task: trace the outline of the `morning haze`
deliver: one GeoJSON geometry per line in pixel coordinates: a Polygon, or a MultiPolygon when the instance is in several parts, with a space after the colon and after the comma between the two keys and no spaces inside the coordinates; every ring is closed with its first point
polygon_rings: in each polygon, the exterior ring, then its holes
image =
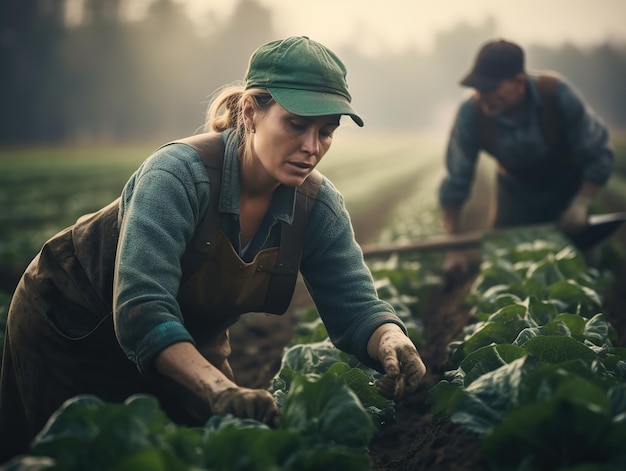
{"type": "MultiPolygon", "coordinates": [[[[563,41],[552,40],[538,23],[521,29],[492,2],[477,2],[472,13],[461,13],[461,2],[444,2],[449,19],[438,10],[421,9],[413,41],[395,39],[364,20],[379,13],[368,10],[369,0],[352,5],[354,23],[325,23],[317,18],[347,18],[350,11],[345,5],[335,8],[325,0],[295,15],[282,0],[241,0],[229,3],[230,9],[209,8],[215,2],[204,2],[205,10],[194,10],[192,3],[176,0],[100,2],[96,0],[71,0],[69,10],[61,3],[22,0],[19,7],[5,3],[0,6],[0,56],[7,72],[0,75],[0,92],[4,105],[0,112],[0,144],[96,142],[162,140],[196,132],[202,125],[209,94],[224,84],[243,78],[247,58],[260,43],[290,34],[306,34],[335,48],[348,67],[348,78],[355,106],[364,117],[369,132],[447,132],[453,118],[454,109],[464,91],[457,82],[469,67],[479,44],[490,38],[507,34],[511,40],[524,41],[529,69],[551,68],[568,77],[612,128],[623,129],[626,124],[626,42],[615,34],[609,22],[604,38],[580,29],[581,42],[568,41],[566,32],[560,32],[563,41]],[[539,30],[536,40],[515,35],[521,30],[539,30]],[[431,24],[431,30],[417,33],[420,25],[431,24]],[[331,31],[344,32],[333,37],[331,31]]],[[[385,30],[403,32],[408,26],[390,21],[385,30]]],[[[510,6],[512,15],[520,15],[518,6],[510,6]]],[[[565,21],[553,19],[555,31],[565,21]]],[[[571,11],[577,11],[580,2],[571,2],[571,11]]],[[[598,16],[608,17],[604,7],[598,16]]],[[[380,13],[380,22],[389,17],[380,13]]]]}

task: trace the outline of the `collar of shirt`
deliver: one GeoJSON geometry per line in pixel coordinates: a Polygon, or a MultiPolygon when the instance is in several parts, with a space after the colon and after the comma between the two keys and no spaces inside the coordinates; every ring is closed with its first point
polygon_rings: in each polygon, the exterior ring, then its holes
{"type": "Polygon", "coordinates": [[[218,212],[224,215],[222,218],[221,227],[235,248],[246,261],[250,261],[259,250],[271,246],[275,246],[279,241],[279,232],[277,224],[280,220],[291,225],[294,217],[296,188],[280,185],[274,193],[270,207],[256,233],[244,251],[240,243],[240,206],[239,202],[240,194],[240,172],[238,155],[239,139],[233,130],[229,130],[224,133],[225,147],[225,153],[222,177],[222,185],[218,207],[218,212]]]}

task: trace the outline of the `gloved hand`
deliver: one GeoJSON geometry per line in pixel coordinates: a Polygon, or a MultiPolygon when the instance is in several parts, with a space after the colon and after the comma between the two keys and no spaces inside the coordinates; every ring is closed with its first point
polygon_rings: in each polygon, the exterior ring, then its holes
{"type": "Polygon", "coordinates": [[[557,222],[557,226],[567,233],[572,234],[580,233],[587,225],[589,209],[593,199],[587,196],[579,195],[572,200],[569,206],[560,216],[557,222]]]}
{"type": "Polygon", "coordinates": [[[387,374],[377,381],[377,387],[381,395],[389,399],[398,400],[416,390],[419,383],[426,373],[426,368],[413,342],[398,328],[393,327],[385,331],[381,336],[378,349],[378,358],[387,374]]]}
{"type": "Polygon", "coordinates": [[[217,393],[210,398],[210,405],[213,414],[231,414],[240,418],[251,418],[265,423],[270,426],[277,427],[280,417],[280,412],[276,403],[273,397],[267,390],[238,387],[223,390],[217,393]]]}

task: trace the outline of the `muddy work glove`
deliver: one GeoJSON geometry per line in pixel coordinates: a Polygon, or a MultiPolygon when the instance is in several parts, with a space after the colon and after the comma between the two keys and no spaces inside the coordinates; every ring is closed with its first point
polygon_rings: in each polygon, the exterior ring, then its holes
{"type": "Polygon", "coordinates": [[[276,403],[273,397],[267,390],[261,389],[253,389],[238,387],[223,390],[211,397],[210,402],[212,413],[217,414],[231,414],[239,418],[251,418],[263,422],[271,427],[275,427],[279,424],[280,412],[276,403]]]}
{"type": "Polygon", "coordinates": [[[587,196],[577,195],[572,201],[567,209],[561,214],[557,223],[557,226],[565,232],[571,234],[578,234],[586,227],[588,220],[589,208],[593,199],[587,196]]]}
{"type": "Polygon", "coordinates": [[[413,342],[399,329],[394,328],[384,332],[380,338],[378,350],[378,357],[386,373],[377,383],[378,392],[385,397],[396,401],[415,391],[420,381],[426,373],[426,368],[413,342]]]}

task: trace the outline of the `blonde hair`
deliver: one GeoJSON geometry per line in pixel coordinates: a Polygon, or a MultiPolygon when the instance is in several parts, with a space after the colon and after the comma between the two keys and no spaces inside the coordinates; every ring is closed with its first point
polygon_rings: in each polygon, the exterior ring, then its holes
{"type": "Polygon", "coordinates": [[[207,110],[204,128],[205,132],[222,132],[228,129],[234,129],[240,141],[239,151],[239,155],[242,159],[244,155],[248,154],[250,138],[246,130],[243,113],[244,106],[249,100],[256,111],[262,113],[276,102],[267,90],[258,88],[246,90],[241,82],[236,84],[228,85],[221,89],[217,90],[212,99],[207,110]]]}

